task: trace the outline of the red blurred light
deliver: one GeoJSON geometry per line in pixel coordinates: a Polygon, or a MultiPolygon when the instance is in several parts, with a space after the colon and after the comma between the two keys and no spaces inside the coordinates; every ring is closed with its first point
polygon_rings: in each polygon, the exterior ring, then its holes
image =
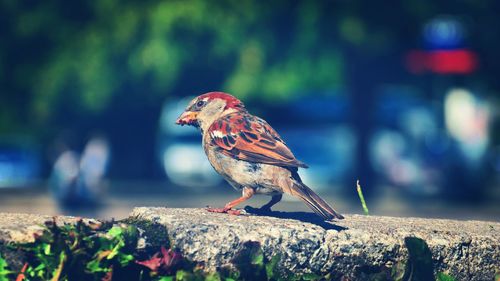
{"type": "Polygon", "coordinates": [[[406,58],[407,69],[411,72],[417,74],[428,71],[441,74],[467,74],[471,73],[477,69],[478,63],[477,55],[471,51],[463,49],[456,50],[447,50],[425,51],[414,50],[409,52],[406,58]]]}

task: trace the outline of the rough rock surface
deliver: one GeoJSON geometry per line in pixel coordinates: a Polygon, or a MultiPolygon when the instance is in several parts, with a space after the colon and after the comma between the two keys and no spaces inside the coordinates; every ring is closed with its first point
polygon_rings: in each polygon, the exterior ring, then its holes
{"type": "MultiPolygon", "coordinates": [[[[9,264],[16,270],[22,266],[23,253],[5,247],[5,244],[13,242],[14,243],[25,243],[34,242],[35,238],[35,234],[41,234],[44,228],[45,222],[53,220],[53,216],[31,214],[9,213],[0,213],[0,252],[5,258],[9,259],[9,264]]],[[[75,223],[79,218],[63,216],[57,216],[56,221],[58,225],[65,223],[75,223]]],[[[87,223],[92,220],[84,219],[87,223]]]]}
{"type": "MultiPolygon", "coordinates": [[[[166,243],[166,234],[172,244],[183,252],[185,256],[196,261],[205,263],[209,270],[228,263],[247,241],[256,241],[260,243],[267,258],[280,254],[280,267],[295,273],[306,273],[310,272],[322,275],[329,273],[338,279],[345,277],[351,280],[366,280],[374,274],[386,273],[396,266],[407,263],[409,254],[404,240],[408,237],[417,237],[425,240],[432,254],[434,273],[444,272],[460,280],[493,280],[496,271],[500,270],[500,223],[493,222],[448,220],[347,215],[345,220],[335,222],[331,224],[319,221],[314,214],[273,212],[267,216],[246,215],[242,216],[209,213],[202,209],[147,208],[135,208],[127,222],[132,223],[145,230],[144,234],[150,244],[166,243]],[[159,230],[158,225],[164,225],[168,232],[159,230]]],[[[26,242],[33,241],[33,233],[41,231],[44,222],[53,219],[49,216],[0,213],[0,252],[9,258],[15,257],[1,245],[10,242],[26,242]]],[[[58,217],[57,222],[74,222],[76,218],[66,217],[58,217]]]]}
{"type": "MultiPolygon", "coordinates": [[[[64,216],[58,216],[56,217],[43,215],[12,213],[0,213],[0,242],[10,242],[25,243],[34,241],[34,234],[39,234],[43,231],[45,222],[53,220],[55,217],[58,224],[76,222],[79,218],[64,216]]],[[[87,218],[85,221],[89,221],[87,218]]]]}
{"type": "Polygon", "coordinates": [[[311,273],[322,274],[331,273],[335,276],[358,280],[364,279],[370,274],[377,273],[408,260],[408,251],[405,245],[405,237],[417,237],[426,241],[432,254],[434,272],[444,272],[460,280],[493,280],[496,271],[500,269],[500,223],[476,221],[460,221],[437,219],[405,218],[347,215],[345,220],[329,224],[317,220],[313,214],[272,212],[271,216],[234,216],[210,213],[201,209],[135,208],[130,217],[162,224],[167,228],[172,243],[188,257],[196,261],[205,262],[208,267],[214,268],[228,262],[245,241],[259,241],[267,258],[277,254],[281,255],[281,266],[297,273],[311,273]]]}

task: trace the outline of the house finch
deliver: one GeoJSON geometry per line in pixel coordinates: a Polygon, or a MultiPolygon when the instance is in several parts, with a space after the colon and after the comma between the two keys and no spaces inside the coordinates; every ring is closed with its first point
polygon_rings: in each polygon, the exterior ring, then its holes
{"type": "Polygon", "coordinates": [[[342,215],[338,213],[307,186],[303,183],[298,173],[298,167],[307,168],[307,165],[296,159],[293,154],[279,135],[266,121],[249,113],[241,101],[231,95],[221,92],[209,92],[193,99],[177,120],[175,124],[196,126],[201,130],[203,147],[209,161],[215,170],[221,175],[237,190],[242,190],[242,197],[228,203],[222,208],[208,208],[208,211],[221,213],[240,214],[240,210],[233,210],[234,207],[250,198],[255,194],[264,194],[273,196],[270,202],[263,206],[262,210],[270,210],[272,206],[280,201],[284,192],[297,197],[303,201],[317,214],[325,220],[338,219],[343,219],[342,215]]]}

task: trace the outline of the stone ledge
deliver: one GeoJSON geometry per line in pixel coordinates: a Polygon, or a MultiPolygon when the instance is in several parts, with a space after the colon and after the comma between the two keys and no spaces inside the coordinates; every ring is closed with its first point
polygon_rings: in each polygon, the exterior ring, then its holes
{"type": "Polygon", "coordinates": [[[228,262],[243,242],[251,240],[260,242],[267,258],[279,253],[282,257],[281,265],[296,273],[304,273],[311,272],[319,274],[335,272],[348,277],[358,279],[364,270],[375,271],[385,266],[391,268],[394,264],[408,260],[408,251],[404,242],[406,237],[417,237],[426,241],[432,253],[435,272],[446,272],[460,280],[493,280],[496,270],[500,269],[500,224],[493,222],[471,221],[460,221],[437,219],[403,218],[354,215],[347,215],[345,220],[335,222],[330,224],[319,221],[313,214],[272,212],[273,217],[261,216],[232,216],[210,213],[199,209],[135,208],[130,216],[161,224],[168,229],[171,240],[186,256],[196,261],[203,261],[210,267],[215,267],[228,262]]]}
{"type": "MultiPolygon", "coordinates": [[[[52,216],[32,214],[12,213],[0,213],[0,242],[7,242],[26,243],[33,242],[35,238],[34,234],[41,234],[44,228],[44,222],[51,221],[56,217],[56,223],[59,225],[66,223],[74,223],[81,218],[66,216],[52,216]]],[[[85,222],[96,221],[92,219],[84,219],[85,222]]]]}
{"type": "MultiPolygon", "coordinates": [[[[127,221],[140,227],[148,223],[154,223],[165,226],[168,232],[169,240],[188,258],[198,262],[203,262],[211,270],[229,262],[246,241],[258,241],[268,259],[277,254],[281,256],[280,266],[295,273],[314,273],[322,275],[331,272],[336,276],[344,276],[352,280],[364,279],[365,274],[376,272],[408,260],[408,251],[405,245],[405,237],[417,237],[425,240],[431,252],[435,272],[445,272],[459,280],[493,280],[496,271],[500,269],[500,222],[462,221],[435,219],[403,218],[351,215],[347,215],[345,220],[337,221],[332,224],[321,222],[313,214],[274,212],[266,216],[234,216],[210,213],[202,209],[186,209],[152,208],[141,207],[134,209],[127,221]]],[[[0,243],[33,241],[33,233],[40,231],[44,222],[53,218],[49,216],[0,213],[0,243]]],[[[165,238],[158,240],[157,228],[145,229],[145,235],[148,242],[156,246],[161,243],[165,243],[165,238]]],[[[58,217],[57,222],[74,222],[77,218],[67,217],[58,217]]]]}

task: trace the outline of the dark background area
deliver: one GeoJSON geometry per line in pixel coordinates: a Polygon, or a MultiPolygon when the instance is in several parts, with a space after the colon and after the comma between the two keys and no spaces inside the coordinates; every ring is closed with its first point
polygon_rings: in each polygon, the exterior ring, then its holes
{"type": "MultiPolygon", "coordinates": [[[[191,129],[175,127],[173,123],[191,97],[210,91],[226,91],[243,100],[251,112],[267,120],[280,133],[299,159],[309,164],[310,169],[301,171],[307,183],[345,212],[362,212],[354,183],[359,179],[373,214],[495,219],[500,215],[500,154],[498,122],[500,82],[500,5],[498,1],[195,1],[16,1],[0,0],[0,211],[67,213],[82,215],[121,216],[139,204],[196,207],[221,204],[238,195],[211,170],[201,150],[199,133],[191,129]]],[[[284,209],[302,209],[301,203],[287,201],[280,206],[284,209]]],[[[254,201],[257,206],[265,198],[254,201]]]]}

